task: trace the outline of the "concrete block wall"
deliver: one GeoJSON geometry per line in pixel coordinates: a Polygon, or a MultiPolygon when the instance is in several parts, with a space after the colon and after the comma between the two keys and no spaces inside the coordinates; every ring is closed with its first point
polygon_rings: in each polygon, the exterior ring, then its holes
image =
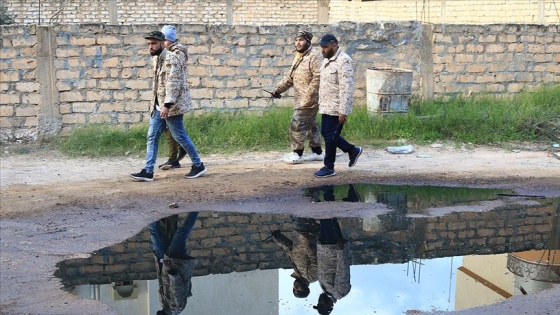
{"type": "MultiPolygon", "coordinates": [[[[366,70],[372,66],[413,69],[413,93],[424,98],[483,92],[496,93],[514,93],[544,84],[560,82],[560,25],[529,25],[521,24],[467,25],[421,24],[414,22],[388,22],[362,23],[342,22],[333,24],[290,25],[278,26],[177,24],[179,41],[189,46],[189,81],[194,108],[198,110],[245,111],[266,109],[268,96],[262,89],[272,89],[289,69],[293,55],[293,38],[299,29],[310,29],[315,35],[313,42],[315,46],[322,34],[329,32],[336,34],[342,47],[355,61],[356,105],[364,104],[366,95],[366,70]]],[[[147,120],[152,76],[150,57],[143,36],[151,30],[160,29],[162,25],[67,24],[49,27],[29,25],[1,26],[0,54],[0,141],[33,141],[44,136],[67,135],[78,125],[91,123],[104,123],[126,127],[147,120]]],[[[291,98],[287,97],[275,103],[289,103],[291,98]]]]}
{"type": "MultiPolygon", "coordinates": [[[[440,217],[410,218],[403,212],[397,225],[393,214],[378,217],[381,224],[378,230],[365,228],[363,218],[339,218],[343,234],[350,242],[353,265],[408,262],[413,258],[432,258],[523,251],[531,249],[546,249],[553,231],[553,218],[559,214],[555,205],[546,202],[542,204],[512,205],[486,212],[455,212],[440,217]]],[[[201,212],[196,226],[189,238],[188,247],[192,249],[191,256],[196,257],[195,276],[280,268],[289,269],[291,265],[285,252],[274,242],[267,240],[272,230],[278,229],[291,239],[293,230],[291,217],[282,215],[201,212]]],[[[147,229],[124,242],[98,251],[89,258],[72,259],[60,263],[57,274],[69,285],[110,283],[114,281],[155,279],[157,275],[147,229]]]]}
{"type": "Polygon", "coordinates": [[[434,91],[435,95],[469,94],[482,92],[499,93],[514,93],[537,86],[543,83],[560,82],[560,25],[520,25],[504,24],[471,26],[438,24],[433,27],[433,57],[434,91]]]}
{"type": "Polygon", "coordinates": [[[27,26],[23,27],[1,28],[0,49],[0,141],[26,139],[36,139],[39,107],[42,99],[40,89],[40,85],[37,80],[37,54],[36,49],[38,40],[35,26],[27,26]]]}
{"type": "MultiPolygon", "coordinates": [[[[78,125],[90,123],[105,123],[124,126],[147,121],[152,78],[150,56],[143,36],[153,29],[161,29],[161,25],[137,25],[69,24],[50,27],[39,27],[28,25],[2,26],[2,75],[0,79],[3,97],[0,101],[2,125],[0,132],[0,141],[33,140],[52,133],[46,126],[59,126],[57,134],[66,135],[78,125]],[[26,124],[23,117],[33,117],[33,111],[27,103],[27,94],[34,95],[33,102],[42,101],[35,112],[39,123],[33,126],[31,118],[26,124]],[[21,45],[27,45],[34,58],[22,64],[19,57],[21,45]],[[46,67],[44,75],[34,77],[32,70],[37,63],[46,67]],[[34,42],[37,32],[42,34],[41,46],[34,42]],[[40,99],[34,89],[38,89],[37,82],[41,88],[40,99]],[[56,110],[48,111],[53,106],[56,110]]],[[[416,53],[411,57],[409,53],[420,51],[423,40],[422,25],[410,22],[357,24],[346,22],[332,25],[288,25],[284,26],[218,25],[204,25],[200,24],[178,25],[179,41],[189,46],[189,59],[188,63],[189,81],[194,108],[201,110],[263,110],[267,105],[267,95],[262,89],[271,89],[287,72],[293,58],[293,38],[299,29],[309,29],[315,34],[314,43],[327,31],[338,35],[341,45],[352,57],[356,63],[356,98],[361,102],[365,99],[365,70],[374,65],[415,69],[415,78],[420,78],[421,56],[416,53]]],[[[415,91],[420,90],[420,80],[415,80],[415,91]]]]}

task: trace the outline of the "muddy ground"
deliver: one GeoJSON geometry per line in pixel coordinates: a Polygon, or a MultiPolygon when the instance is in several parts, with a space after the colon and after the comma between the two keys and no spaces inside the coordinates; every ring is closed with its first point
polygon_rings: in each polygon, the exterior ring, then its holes
{"type": "MultiPolygon", "coordinates": [[[[502,149],[486,147],[442,145],[417,147],[414,153],[406,155],[393,155],[382,149],[366,148],[357,165],[349,170],[344,154],[337,158],[337,176],[324,179],[314,178],[312,174],[322,165],[316,162],[290,166],[279,161],[284,152],[273,152],[202,156],[209,173],[201,178],[188,180],[182,177],[188,171],[187,167],[168,171],[156,171],[154,183],[136,182],[127,175],[139,171],[143,164],[143,157],[97,158],[70,158],[54,150],[4,145],[1,157],[1,190],[0,313],[5,314],[115,314],[108,306],[92,300],[84,300],[63,291],[59,280],[53,276],[57,262],[68,258],[87,257],[88,253],[121,241],[135,234],[154,220],[170,214],[194,210],[289,213],[321,216],[334,213],[343,216],[377,214],[385,210],[372,208],[364,204],[342,203],[332,207],[325,204],[308,206],[309,202],[302,197],[302,188],[326,184],[371,183],[510,188],[521,194],[532,194],[560,197],[560,160],[551,153],[546,145],[517,145],[502,149]],[[178,208],[169,208],[170,203],[177,203],[178,208]]],[[[560,314],[560,286],[553,289],[534,295],[513,298],[496,305],[453,313],[460,314],[560,314]]]]}

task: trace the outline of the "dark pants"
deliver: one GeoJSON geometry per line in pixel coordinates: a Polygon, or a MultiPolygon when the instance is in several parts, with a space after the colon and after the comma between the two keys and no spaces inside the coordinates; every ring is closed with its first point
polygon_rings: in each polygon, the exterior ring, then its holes
{"type": "Polygon", "coordinates": [[[330,169],[334,169],[334,167],[336,156],[336,149],[339,148],[346,153],[350,153],[354,151],[355,145],[351,144],[341,137],[341,133],[343,125],[339,124],[338,116],[333,116],[325,114],[322,114],[321,133],[325,140],[325,152],[324,165],[330,169]]]}
{"type": "Polygon", "coordinates": [[[178,222],[176,217],[170,217],[160,220],[154,222],[149,225],[153,252],[154,252],[158,259],[163,259],[165,254],[172,258],[177,258],[184,259],[188,257],[188,250],[186,245],[187,239],[193,228],[196,222],[199,212],[189,212],[187,217],[181,225],[177,226],[178,222]],[[175,230],[170,236],[170,230],[175,230]],[[172,226],[175,225],[176,229],[172,226]]]}
{"type": "Polygon", "coordinates": [[[320,230],[318,240],[319,243],[325,245],[332,245],[337,244],[338,240],[343,239],[340,226],[336,218],[331,219],[320,219],[320,230]]]}

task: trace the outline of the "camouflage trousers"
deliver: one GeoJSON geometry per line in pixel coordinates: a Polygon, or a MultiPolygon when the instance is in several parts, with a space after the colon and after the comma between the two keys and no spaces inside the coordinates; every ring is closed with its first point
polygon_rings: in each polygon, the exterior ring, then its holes
{"type": "Polygon", "coordinates": [[[179,144],[176,142],[168,128],[166,128],[164,132],[164,135],[168,145],[169,155],[169,161],[174,162],[176,162],[179,151],[179,144]]]}
{"type": "Polygon", "coordinates": [[[317,121],[318,108],[313,109],[295,109],[291,118],[291,122],[289,131],[290,133],[290,139],[292,150],[303,150],[305,147],[304,143],[306,139],[309,141],[309,147],[322,147],[320,130],[317,121]]]}

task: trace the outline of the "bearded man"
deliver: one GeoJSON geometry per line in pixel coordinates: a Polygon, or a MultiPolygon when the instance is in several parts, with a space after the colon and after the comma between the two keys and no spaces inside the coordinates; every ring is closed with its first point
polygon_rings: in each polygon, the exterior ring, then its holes
{"type": "Polygon", "coordinates": [[[273,97],[279,98],[282,93],[286,91],[292,86],[294,89],[294,111],[291,118],[290,129],[290,141],[293,152],[288,155],[284,160],[286,163],[293,164],[301,163],[305,161],[323,161],[323,156],[320,132],[317,122],[318,104],[318,97],[320,74],[320,69],[323,58],[320,52],[312,47],[311,42],[313,36],[311,32],[303,30],[297,33],[295,39],[295,56],[293,60],[292,65],[288,73],[272,92],[273,97]],[[306,138],[309,142],[312,153],[303,158],[304,144],[306,138]]]}

